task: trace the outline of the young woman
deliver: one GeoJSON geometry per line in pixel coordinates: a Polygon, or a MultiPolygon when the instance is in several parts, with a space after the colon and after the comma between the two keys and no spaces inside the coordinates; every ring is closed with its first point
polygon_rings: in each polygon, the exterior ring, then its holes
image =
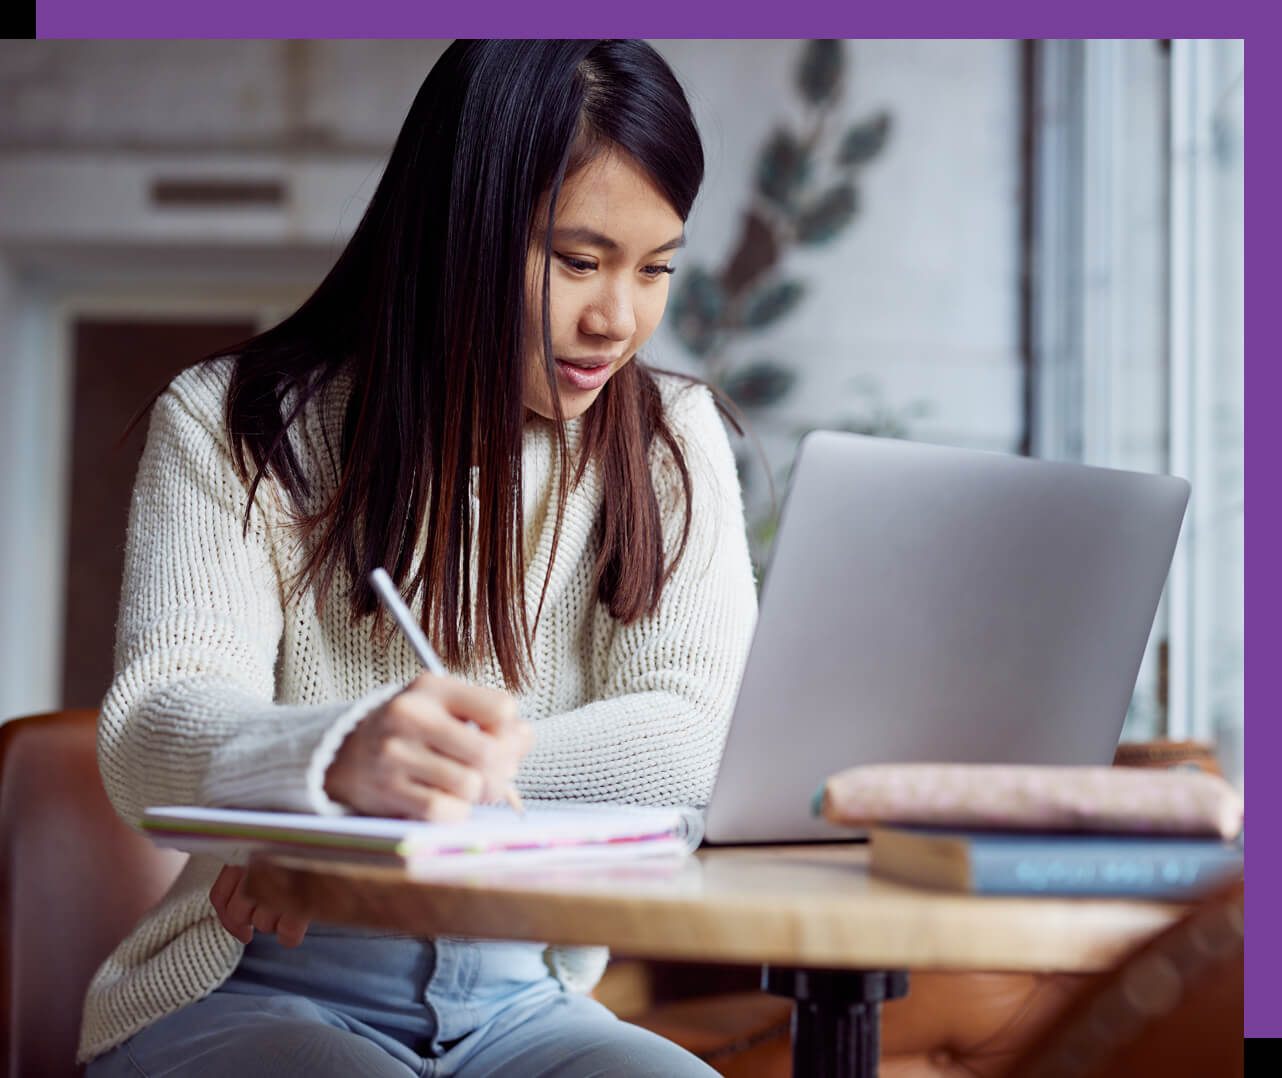
{"type": "MultiPolygon", "coordinates": [[[[636,355],[661,318],[704,160],[688,104],[670,70],[646,44],[611,41],[454,43],[424,81],[366,215],[332,271],[310,299],[280,326],[180,375],[156,401],[133,499],[113,683],[101,709],[101,775],[118,812],[134,824],[149,803],[453,818],[515,786],[526,798],[700,804],[707,800],[756,612],[734,460],[708,390],[648,369],[636,355]],[[391,572],[453,676],[426,676],[377,603],[366,578],[380,564],[391,572]]],[[[604,968],[604,952],[517,943],[414,939],[293,922],[244,898],[241,871],[194,855],[171,890],[105,962],[88,989],[80,1052],[94,1078],[130,1075],[710,1075],[708,1067],[668,1042],[620,1021],[585,996],[604,968]]]]}

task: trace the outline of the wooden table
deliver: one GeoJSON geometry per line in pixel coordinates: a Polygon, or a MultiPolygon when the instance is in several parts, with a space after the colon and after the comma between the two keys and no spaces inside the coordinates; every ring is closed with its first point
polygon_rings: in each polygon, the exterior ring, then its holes
{"type": "Polygon", "coordinates": [[[658,864],[640,862],[480,871],[462,878],[415,880],[400,870],[308,859],[259,857],[251,863],[249,893],[276,908],[329,922],[388,928],[425,936],[442,935],[534,940],[565,944],[604,944],[630,956],[763,965],[763,988],[794,998],[793,1057],[797,1076],[876,1075],[879,1052],[880,1003],[905,993],[910,969],[1041,971],[1095,971],[1107,968],[1136,943],[1172,923],[1184,908],[1170,903],[1088,899],[971,897],[912,889],[868,876],[866,847],[860,844],[705,849],[683,862],[658,864]]]}

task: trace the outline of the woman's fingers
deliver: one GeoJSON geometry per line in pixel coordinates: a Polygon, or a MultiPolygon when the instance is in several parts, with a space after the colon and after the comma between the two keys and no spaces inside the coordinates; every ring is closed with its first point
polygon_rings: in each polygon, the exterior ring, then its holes
{"type": "Polygon", "coordinates": [[[387,794],[399,808],[396,814],[419,820],[448,823],[465,821],[471,813],[472,801],[451,794],[441,789],[413,781],[403,777],[387,788],[387,794]]]}
{"type": "Polygon", "coordinates": [[[229,901],[236,889],[245,871],[243,867],[226,865],[221,870],[210,891],[211,902],[220,915],[224,912],[229,901]]]}
{"type": "Polygon", "coordinates": [[[473,723],[491,735],[499,735],[505,726],[519,722],[519,705],[514,697],[502,691],[474,685],[452,678],[429,674],[420,675],[411,684],[412,689],[423,688],[437,699],[447,712],[456,718],[473,723]]]}
{"type": "Polygon", "coordinates": [[[397,697],[387,705],[387,715],[384,723],[388,738],[397,738],[416,743],[469,767],[483,770],[501,755],[501,748],[494,739],[478,727],[454,717],[432,696],[410,690],[397,697]]]}
{"type": "Polygon", "coordinates": [[[449,794],[442,790],[413,783],[408,783],[405,796],[418,806],[414,816],[424,820],[446,823],[465,821],[471,813],[473,802],[449,794]]]}
{"type": "Polygon", "coordinates": [[[302,942],[309,924],[308,920],[290,915],[282,915],[279,920],[278,926],[276,931],[278,940],[283,947],[290,948],[296,947],[302,942]]]}
{"type": "Polygon", "coordinates": [[[242,942],[247,944],[252,941],[253,929],[251,920],[252,908],[246,904],[242,890],[242,886],[245,869],[239,866],[224,866],[211,889],[210,898],[222,926],[232,935],[242,942]]]}
{"type": "Polygon", "coordinates": [[[470,803],[501,799],[533,741],[533,727],[519,719],[517,701],[506,693],[424,673],[390,701],[361,721],[345,738],[326,773],[324,789],[332,797],[365,814],[406,816],[421,819],[463,819],[470,803]]]}
{"type": "Polygon", "coordinates": [[[518,717],[516,701],[507,694],[429,675],[422,675],[405,691],[388,704],[388,726],[399,734],[419,740],[427,747],[495,778],[511,774],[533,744],[533,726],[518,717]],[[475,717],[487,710],[479,704],[490,705],[485,722],[477,722],[475,717]]]}
{"type": "Polygon", "coordinates": [[[470,767],[419,743],[408,739],[396,739],[386,743],[384,751],[388,759],[387,770],[389,779],[405,778],[414,783],[435,788],[468,802],[475,802],[482,796],[487,777],[483,771],[470,767]]]}
{"type": "Polygon", "coordinates": [[[387,814],[421,820],[447,823],[465,821],[471,813],[472,801],[450,794],[439,788],[422,784],[402,776],[382,789],[381,793],[391,807],[387,814]]]}
{"type": "Polygon", "coordinates": [[[460,822],[470,814],[472,801],[411,779],[402,767],[389,767],[353,774],[345,781],[343,800],[363,814],[443,822],[460,822]]]}
{"type": "MultiPolygon", "coordinates": [[[[255,903],[249,899],[244,890],[244,869],[241,869],[241,875],[236,887],[229,899],[227,905],[227,918],[235,925],[239,926],[244,931],[252,928],[255,903]]],[[[232,932],[242,938],[240,933],[232,932]]]]}
{"type": "Polygon", "coordinates": [[[384,728],[382,742],[372,749],[386,781],[401,774],[423,784],[439,786],[448,793],[474,802],[481,799],[485,789],[503,785],[515,775],[520,760],[533,741],[530,725],[516,719],[504,725],[498,734],[490,733],[449,712],[440,700],[427,691],[411,688],[389,703],[381,724],[384,728]]]}
{"type": "Polygon", "coordinates": [[[280,920],[280,914],[275,912],[260,904],[254,904],[250,912],[250,920],[254,928],[258,931],[270,934],[275,934],[280,920]]]}
{"type": "Polygon", "coordinates": [[[302,918],[279,914],[251,900],[244,891],[246,871],[243,866],[223,866],[210,891],[210,900],[223,927],[244,944],[252,942],[254,930],[276,934],[284,946],[297,947],[304,937],[309,922],[302,918]]]}

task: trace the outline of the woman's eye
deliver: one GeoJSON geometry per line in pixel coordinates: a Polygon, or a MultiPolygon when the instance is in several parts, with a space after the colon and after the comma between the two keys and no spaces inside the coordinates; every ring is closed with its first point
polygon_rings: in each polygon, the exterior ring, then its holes
{"type": "Polygon", "coordinates": [[[669,275],[675,273],[675,266],[668,264],[654,264],[643,267],[643,272],[646,276],[651,277],[656,279],[666,274],[669,275]]]}
{"type": "Polygon", "coordinates": [[[557,258],[565,265],[571,269],[580,272],[586,272],[594,270],[598,267],[595,262],[558,253],[557,258]]]}

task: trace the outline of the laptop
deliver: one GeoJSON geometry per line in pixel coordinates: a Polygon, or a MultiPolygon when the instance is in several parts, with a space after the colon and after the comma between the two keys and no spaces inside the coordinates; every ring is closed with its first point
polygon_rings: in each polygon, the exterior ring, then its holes
{"type": "Polygon", "coordinates": [[[708,843],[788,842],[853,837],[810,815],[811,799],[828,776],[856,764],[931,762],[1105,765],[1112,761],[1190,494],[1184,479],[819,430],[805,437],[799,449],[760,599],[760,612],[705,823],[708,843]]]}

